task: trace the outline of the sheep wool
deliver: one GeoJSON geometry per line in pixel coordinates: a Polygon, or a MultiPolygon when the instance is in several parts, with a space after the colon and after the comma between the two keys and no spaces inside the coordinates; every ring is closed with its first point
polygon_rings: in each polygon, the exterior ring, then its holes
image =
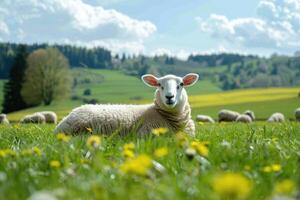
{"type": "Polygon", "coordinates": [[[44,124],[46,120],[44,116],[45,115],[43,115],[39,113],[33,113],[35,114],[27,115],[23,118],[22,118],[20,122],[23,123],[37,123],[44,124]]]}
{"type": "Polygon", "coordinates": [[[285,120],[285,118],[283,114],[281,113],[275,113],[271,115],[267,121],[270,122],[284,122],[285,120]]]}
{"type": "Polygon", "coordinates": [[[224,109],[222,110],[218,113],[219,121],[220,122],[224,121],[231,122],[236,121],[236,120],[239,116],[240,114],[237,112],[229,110],[224,109]]]}
{"type": "Polygon", "coordinates": [[[8,125],[9,124],[9,120],[7,118],[6,114],[0,114],[0,124],[8,125]]]}
{"type": "Polygon", "coordinates": [[[57,122],[57,116],[55,112],[51,111],[43,111],[41,112],[37,112],[41,114],[45,117],[45,122],[47,123],[51,123],[56,124],[57,122]]]}
{"type": "Polygon", "coordinates": [[[252,118],[250,116],[246,114],[242,114],[238,116],[236,120],[236,122],[249,123],[253,122],[252,121],[252,118]]]}
{"type": "Polygon", "coordinates": [[[196,119],[195,121],[199,122],[214,123],[215,123],[214,119],[212,117],[205,115],[198,115],[197,114],[196,119]]]}
{"type": "Polygon", "coordinates": [[[55,133],[77,134],[86,131],[86,128],[91,128],[95,133],[110,134],[117,132],[121,134],[126,134],[132,131],[142,135],[150,133],[155,128],[163,127],[167,128],[172,132],[184,131],[188,134],[193,136],[195,131],[195,126],[193,121],[191,118],[191,109],[188,100],[187,94],[184,88],[180,89],[178,85],[182,84],[191,84],[187,81],[196,81],[198,78],[198,74],[195,79],[191,80],[193,77],[189,76],[188,80],[185,79],[187,75],[183,78],[170,75],[158,79],[152,75],[146,75],[143,79],[146,84],[157,87],[153,104],[143,105],[114,105],[110,104],[86,105],[76,108],[58,124],[54,132],[55,133]],[[174,107],[167,105],[174,103],[177,95],[180,94],[178,102],[174,107]],[[160,85],[165,85],[164,90],[160,85]],[[173,92],[172,95],[169,93],[173,92]]]}
{"type": "Polygon", "coordinates": [[[296,121],[300,121],[300,108],[297,108],[295,111],[295,115],[296,121]]]}

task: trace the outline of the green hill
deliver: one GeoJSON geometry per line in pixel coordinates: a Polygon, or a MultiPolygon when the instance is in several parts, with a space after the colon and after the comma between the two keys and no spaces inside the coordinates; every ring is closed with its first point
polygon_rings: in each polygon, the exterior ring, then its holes
{"type": "MultiPolygon", "coordinates": [[[[82,69],[73,69],[74,76],[76,79],[72,95],[73,100],[69,99],[55,102],[49,106],[41,106],[27,109],[17,112],[9,114],[9,119],[13,121],[18,121],[23,116],[29,113],[44,110],[52,110],[58,113],[60,119],[74,108],[91,100],[95,100],[99,103],[117,103],[124,104],[128,103],[137,104],[148,103],[152,101],[154,89],[144,85],[140,79],[136,77],[125,75],[119,71],[82,69]],[[91,95],[83,95],[84,91],[88,89],[91,91],[91,95]]],[[[223,92],[215,84],[208,80],[201,80],[194,86],[187,89],[193,110],[193,118],[198,114],[207,114],[216,118],[219,110],[224,108],[231,109],[241,112],[250,109],[254,111],[259,119],[264,119],[274,112],[283,112],[289,118],[293,118],[295,108],[300,107],[300,100],[297,96],[300,88],[277,88],[261,89],[239,90],[227,92],[223,92]]]]}

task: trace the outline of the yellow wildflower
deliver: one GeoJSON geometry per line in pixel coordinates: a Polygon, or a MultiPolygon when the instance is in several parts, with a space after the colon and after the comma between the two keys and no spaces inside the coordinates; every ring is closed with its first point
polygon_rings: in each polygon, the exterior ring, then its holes
{"type": "Polygon", "coordinates": [[[281,165],[279,164],[274,164],[267,166],[263,167],[262,171],[268,173],[273,172],[277,172],[281,171],[281,165]]]}
{"type": "Polygon", "coordinates": [[[126,158],[133,158],[134,156],[134,152],[133,151],[128,149],[124,149],[122,153],[122,155],[126,158]]]}
{"type": "Polygon", "coordinates": [[[199,124],[200,126],[205,124],[203,123],[205,122],[198,122],[198,126],[199,124]]]}
{"type": "Polygon", "coordinates": [[[16,152],[14,150],[10,149],[0,149],[0,157],[12,156],[16,156],[16,152]]]}
{"type": "Polygon", "coordinates": [[[209,143],[207,142],[202,142],[196,141],[192,141],[191,144],[191,148],[195,149],[199,155],[203,156],[207,156],[209,152],[209,151],[206,145],[209,143]]]}
{"type": "Polygon", "coordinates": [[[51,160],[49,164],[51,168],[57,169],[61,167],[61,163],[57,160],[51,160]]]}
{"type": "Polygon", "coordinates": [[[99,136],[94,135],[90,136],[87,140],[87,145],[88,147],[92,147],[96,148],[100,145],[101,141],[101,138],[99,136]]]}
{"type": "Polygon", "coordinates": [[[81,164],[89,164],[90,162],[88,159],[82,158],[80,161],[81,164]]]}
{"type": "Polygon", "coordinates": [[[228,172],[220,175],[215,178],[213,182],[213,188],[215,192],[219,194],[221,198],[226,199],[240,199],[245,198],[250,191],[251,187],[251,183],[247,178],[240,174],[236,173],[232,173],[228,172]]]}
{"type": "Polygon", "coordinates": [[[130,142],[132,143],[128,143],[123,146],[124,151],[125,150],[129,150],[133,151],[135,148],[135,147],[134,143],[130,142]]]}
{"type": "Polygon", "coordinates": [[[92,128],[87,127],[86,130],[90,133],[92,133],[92,131],[93,133],[92,128]]]}
{"type": "Polygon", "coordinates": [[[286,179],[282,181],[277,183],[275,186],[274,191],[274,193],[281,194],[290,194],[294,191],[295,187],[296,186],[294,181],[287,179],[286,179]]]}
{"type": "Polygon", "coordinates": [[[168,128],[166,128],[160,127],[162,128],[157,128],[152,130],[152,133],[157,136],[163,135],[167,133],[168,132],[168,128]]]}
{"type": "Polygon", "coordinates": [[[146,155],[141,155],[135,158],[126,160],[120,167],[120,171],[126,174],[133,174],[142,175],[142,176],[147,174],[149,170],[152,166],[152,161],[150,157],[146,155]]]}
{"type": "Polygon", "coordinates": [[[70,136],[68,136],[63,133],[58,133],[56,136],[57,140],[64,142],[68,142],[70,140],[70,136]]]}
{"type": "Polygon", "coordinates": [[[157,158],[161,158],[167,155],[168,153],[168,148],[166,147],[161,147],[163,148],[159,148],[154,151],[154,156],[157,158]]]}
{"type": "Polygon", "coordinates": [[[32,150],[33,153],[39,156],[41,156],[42,152],[38,147],[33,147],[32,150]]]}
{"type": "Polygon", "coordinates": [[[183,147],[188,145],[188,140],[186,134],[182,132],[178,132],[176,135],[176,139],[177,143],[178,146],[183,147]]]}

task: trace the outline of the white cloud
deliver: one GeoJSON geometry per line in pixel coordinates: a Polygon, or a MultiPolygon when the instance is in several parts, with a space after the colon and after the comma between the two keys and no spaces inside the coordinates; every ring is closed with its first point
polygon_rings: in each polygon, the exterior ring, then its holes
{"type": "Polygon", "coordinates": [[[143,48],[143,41],[156,31],[156,26],[152,22],[134,19],[115,10],[111,9],[105,9],[99,6],[95,6],[85,3],[81,0],[12,0],[4,0],[0,6],[0,19],[4,19],[0,23],[0,38],[5,41],[24,42],[47,42],[54,43],[71,42],[83,44],[89,46],[93,46],[101,43],[107,47],[119,49],[132,49],[139,50],[143,48]],[[11,34],[6,34],[9,30],[11,34]]]}
{"type": "Polygon", "coordinates": [[[200,30],[209,34],[214,38],[219,38],[230,44],[237,44],[241,46],[253,48],[275,48],[281,50],[287,49],[294,50],[300,47],[299,43],[300,37],[300,0],[261,0],[257,7],[257,17],[229,19],[223,15],[211,14],[209,18],[204,20],[200,18],[196,18],[200,26],[200,30]]]}

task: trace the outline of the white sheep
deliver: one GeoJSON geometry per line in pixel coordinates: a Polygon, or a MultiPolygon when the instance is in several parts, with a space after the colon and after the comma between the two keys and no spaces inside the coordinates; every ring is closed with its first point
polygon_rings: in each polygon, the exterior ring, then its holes
{"type": "Polygon", "coordinates": [[[26,116],[22,118],[20,122],[23,123],[39,123],[44,124],[46,121],[45,116],[40,113],[33,113],[35,114],[27,115],[26,116]]]}
{"type": "Polygon", "coordinates": [[[246,111],[242,114],[238,116],[236,120],[237,122],[250,123],[254,121],[255,120],[255,116],[253,111],[248,110],[246,111]]]}
{"type": "Polygon", "coordinates": [[[281,113],[277,113],[279,112],[272,114],[268,119],[267,121],[270,122],[284,122],[285,120],[285,118],[283,114],[281,113]]]}
{"type": "Polygon", "coordinates": [[[197,115],[195,120],[198,122],[202,122],[215,123],[214,119],[212,117],[205,115],[197,115]]]}
{"type": "Polygon", "coordinates": [[[9,120],[7,118],[6,114],[0,114],[0,124],[8,125],[9,124],[9,120]]]}
{"type": "Polygon", "coordinates": [[[297,108],[295,111],[295,115],[296,121],[300,121],[300,108],[297,108]]]}
{"type": "Polygon", "coordinates": [[[146,85],[156,88],[154,103],[146,105],[105,105],[101,104],[97,105],[84,105],[75,109],[58,124],[54,132],[57,133],[62,132],[68,134],[74,134],[86,131],[86,128],[91,128],[95,133],[110,134],[116,132],[124,134],[134,131],[140,134],[148,134],[155,128],[163,127],[167,128],[172,132],[183,131],[193,136],[195,135],[195,125],[191,117],[191,109],[188,101],[188,97],[185,88],[194,84],[198,79],[198,75],[191,73],[182,78],[170,74],[160,78],[148,74],[141,77],[146,85]]]}
{"type": "Polygon", "coordinates": [[[220,122],[225,121],[229,122],[236,121],[236,120],[239,116],[240,114],[237,112],[229,110],[224,109],[222,110],[218,113],[219,121],[220,122]]]}
{"type": "Polygon", "coordinates": [[[45,122],[48,123],[52,123],[56,124],[57,122],[57,116],[55,112],[49,111],[44,111],[40,112],[37,112],[41,114],[45,117],[45,122]]]}

